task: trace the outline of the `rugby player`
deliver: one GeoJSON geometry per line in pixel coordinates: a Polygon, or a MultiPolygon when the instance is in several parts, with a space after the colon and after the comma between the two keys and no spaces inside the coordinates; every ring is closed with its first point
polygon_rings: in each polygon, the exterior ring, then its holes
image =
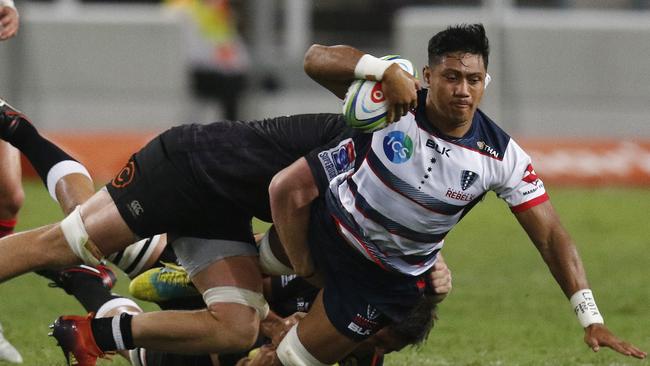
{"type": "Polygon", "coordinates": [[[428,46],[428,64],[424,67],[423,76],[430,89],[420,89],[398,66],[346,46],[312,46],[306,54],[305,71],[341,99],[354,78],[378,80],[393,86],[395,77],[402,77],[406,89],[393,89],[384,84],[385,95],[397,92],[404,98],[403,108],[389,115],[394,122],[384,129],[352,138],[356,157],[353,171],[331,179],[305,159],[300,159],[273,178],[270,192],[273,221],[292,264],[304,276],[317,269],[325,279],[325,287],[307,315],[284,339],[278,349],[279,359],[286,364],[320,365],[332,363],[390,321],[400,319],[419,298],[418,276],[432,266],[448,232],[491,190],[505,201],[540,253],[558,284],[571,303],[584,330],[584,341],[595,351],[607,346],[624,355],[645,359],[647,353],[615,336],[603,323],[575,246],[550,203],[542,182],[535,173],[530,158],[511,137],[478,108],[486,86],[489,46],[482,24],[452,26],[432,36],[428,46]],[[372,317],[367,315],[368,309],[376,309],[372,317]],[[311,259],[306,253],[308,243],[311,259]]]}
{"type": "MultiPolygon", "coordinates": [[[[141,237],[167,231],[177,236],[190,235],[207,238],[222,249],[222,258],[205,257],[192,238],[181,244],[179,257],[208,304],[208,309],[192,312],[153,312],[133,317],[127,314],[114,319],[60,318],[58,329],[75,329],[76,335],[68,342],[60,341],[66,353],[73,353],[80,364],[90,364],[105,351],[142,347],[174,352],[199,353],[227,352],[249,348],[257,337],[260,319],[266,316],[266,304],[261,293],[262,286],[250,224],[251,216],[270,220],[267,185],[274,174],[297,158],[309,153],[313,147],[339,141],[349,133],[340,115],[324,114],[284,117],[248,123],[234,122],[181,126],[165,132],[134,156],[114,180],[75,210],[64,222],[15,235],[0,242],[0,252],[15,253],[0,258],[8,266],[0,271],[2,280],[36,269],[67,266],[82,261],[97,266],[100,255],[122,249],[135,238],[130,226],[141,237]],[[119,204],[113,202],[113,195],[119,204]]],[[[24,116],[3,101],[0,105],[0,136],[17,146],[28,149],[28,142],[39,134],[24,116]]],[[[328,152],[337,159],[338,169],[346,168],[347,151],[344,143],[328,152]]]]}
{"type": "MultiPolygon", "coordinates": [[[[4,141],[0,141],[0,237],[8,235],[12,233],[16,225],[18,212],[22,206],[24,199],[24,194],[21,183],[21,179],[20,156],[19,152],[4,141]]],[[[6,40],[16,35],[19,27],[19,14],[14,4],[13,0],[0,0],[0,41],[6,40]]],[[[0,323],[0,360],[5,360],[14,363],[22,363],[22,356],[18,351],[4,336],[2,327],[0,323]]]]}

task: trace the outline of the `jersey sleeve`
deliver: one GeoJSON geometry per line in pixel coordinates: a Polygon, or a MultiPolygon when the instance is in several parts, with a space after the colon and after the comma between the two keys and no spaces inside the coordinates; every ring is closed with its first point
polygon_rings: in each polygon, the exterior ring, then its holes
{"type": "Polygon", "coordinates": [[[512,212],[522,212],[530,208],[545,202],[549,199],[542,181],[537,175],[533,167],[531,157],[512,139],[507,147],[500,171],[497,175],[498,181],[493,189],[500,198],[506,201],[512,212]]]}

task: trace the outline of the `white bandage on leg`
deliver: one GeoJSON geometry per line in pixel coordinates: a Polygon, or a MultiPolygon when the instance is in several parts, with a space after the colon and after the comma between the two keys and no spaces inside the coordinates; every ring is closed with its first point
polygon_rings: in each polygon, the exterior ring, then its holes
{"type": "Polygon", "coordinates": [[[604,320],[596,304],[592,291],[589,289],[582,289],[573,294],[570,299],[571,304],[580,324],[585,328],[592,324],[604,324],[604,320]]]}
{"type": "Polygon", "coordinates": [[[327,365],[319,361],[307,351],[300,341],[297,334],[297,324],[292,327],[284,338],[280,343],[276,351],[278,358],[284,366],[325,366],[327,365]]]}
{"type": "Polygon", "coordinates": [[[385,72],[387,68],[391,66],[395,62],[380,59],[368,54],[364,54],[358,61],[355,67],[354,74],[356,79],[364,79],[377,81],[381,81],[385,72]]]}
{"type": "Polygon", "coordinates": [[[130,307],[138,310],[122,311],[128,314],[133,315],[144,312],[133,300],[127,298],[119,297],[120,298],[115,298],[105,303],[98,309],[96,313],[95,318],[100,318],[114,316],[118,314],[113,314],[107,315],[111,311],[120,307],[130,307]]]}
{"type": "Polygon", "coordinates": [[[269,231],[267,231],[263,237],[260,242],[259,249],[259,261],[262,272],[269,275],[276,275],[274,276],[294,274],[296,272],[291,268],[284,264],[274,255],[270,246],[269,237],[269,231]]]}
{"type": "Polygon", "coordinates": [[[56,195],[56,185],[60,179],[67,175],[76,173],[81,174],[87,176],[92,183],[92,179],[87,169],[83,165],[76,161],[72,160],[65,160],[56,164],[48,171],[46,180],[47,182],[47,188],[50,195],[54,200],[58,202],[56,195]]]}
{"type": "Polygon", "coordinates": [[[77,255],[86,265],[96,266],[102,263],[103,255],[99,249],[89,240],[89,236],[85,228],[80,212],[80,206],[77,206],[60,224],[61,229],[69,246],[76,256],[77,255]]]}
{"type": "Polygon", "coordinates": [[[203,294],[204,303],[209,306],[215,303],[236,303],[251,307],[256,310],[261,320],[265,319],[269,312],[269,306],[262,294],[250,290],[229,286],[209,288],[203,294]]]}

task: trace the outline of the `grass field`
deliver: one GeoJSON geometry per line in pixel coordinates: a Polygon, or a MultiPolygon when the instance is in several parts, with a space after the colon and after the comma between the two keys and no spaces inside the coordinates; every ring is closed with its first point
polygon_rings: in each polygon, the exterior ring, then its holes
{"type": "MultiPolygon", "coordinates": [[[[650,365],[650,361],[625,358],[605,349],[594,355],[582,341],[582,332],[564,297],[534,248],[502,202],[491,195],[469,215],[448,237],[444,253],[453,272],[454,290],[438,311],[440,319],[424,346],[388,356],[386,365],[650,365]]],[[[555,206],[579,247],[600,308],[610,329],[645,350],[650,349],[650,189],[600,189],[596,190],[552,189],[550,193],[555,206]]],[[[22,352],[26,365],[64,365],[63,357],[53,340],[47,337],[47,325],[60,314],[83,314],[82,308],[60,290],[47,288],[45,279],[30,274],[0,285],[0,321],[4,324],[7,336],[22,352]]],[[[20,217],[20,229],[26,229],[59,219],[62,215],[38,182],[27,182],[26,187],[26,203],[20,217]]],[[[124,361],[117,359],[112,362],[100,361],[99,365],[127,365],[124,361]]],[[[125,293],[126,281],[122,276],[116,291],[125,293]]]]}

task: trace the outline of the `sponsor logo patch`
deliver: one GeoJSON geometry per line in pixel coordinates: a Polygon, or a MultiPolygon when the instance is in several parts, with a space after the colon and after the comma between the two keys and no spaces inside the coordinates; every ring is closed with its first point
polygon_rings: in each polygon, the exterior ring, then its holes
{"type": "Polygon", "coordinates": [[[319,159],[327,176],[328,180],[331,180],[338,175],[342,173],[347,172],[353,169],[356,156],[354,147],[354,143],[352,139],[345,139],[335,147],[331,149],[323,151],[318,154],[319,159]]]}
{"type": "Polygon", "coordinates": [[[440,146],[438,143],[431,139],[427,139],[426,146],[432,149],[438,153],[438,154],[443,155],[447,157],[449,157],[449,153],[451,149],[446,147],[440,146]]]}
{"type": "Polygon", "coordinates": [[[539,179],[532,165],[530,164],[529,163],[526,169],[522,178],[522,181],[526,182],[530,184],[537,185],[539,179]]]}
{"type": "Polygon", "coordinates": [[[499,157],[499,152],[495,150],[495,149],[488,145],[483,141],[477,141],[476,143],[479,150],[484,152],[498,159],[499,157]]]}
{"type": "Polygon", "coordinates": [[[358,313],[356,315],[348,326],[348,329],[358,334],[363,336],[367,336],[373,334],[379,324],[376,320],[380,317],[381,313],[377,309],[370,305],[367,306],[367,307],[365,316],[358,313]]]}
{"type": "Polygon", "coordinates": [[[403,163],[409,160],[413,153],[413,143],[410,137],[402,131],[392,131],[385,136],[383,142],[383,147],[386,157],[392,162],[398,164],[403,163]]]}
{"type": "Polygon", "coordinates": [[[129,185],[132,181],[134,177],[135,173],[135,166],[133,160],[129,160],[127,163],[113,180],[111,183],[113,187],[118,188],[123,188],[129,185]]]}
{"type": "Polygon", "coordinates": [[[134,217],[137,217],[145,211],[139,201],[135,200],[133,200],[127,206],[129,210],[134,217]]]}

